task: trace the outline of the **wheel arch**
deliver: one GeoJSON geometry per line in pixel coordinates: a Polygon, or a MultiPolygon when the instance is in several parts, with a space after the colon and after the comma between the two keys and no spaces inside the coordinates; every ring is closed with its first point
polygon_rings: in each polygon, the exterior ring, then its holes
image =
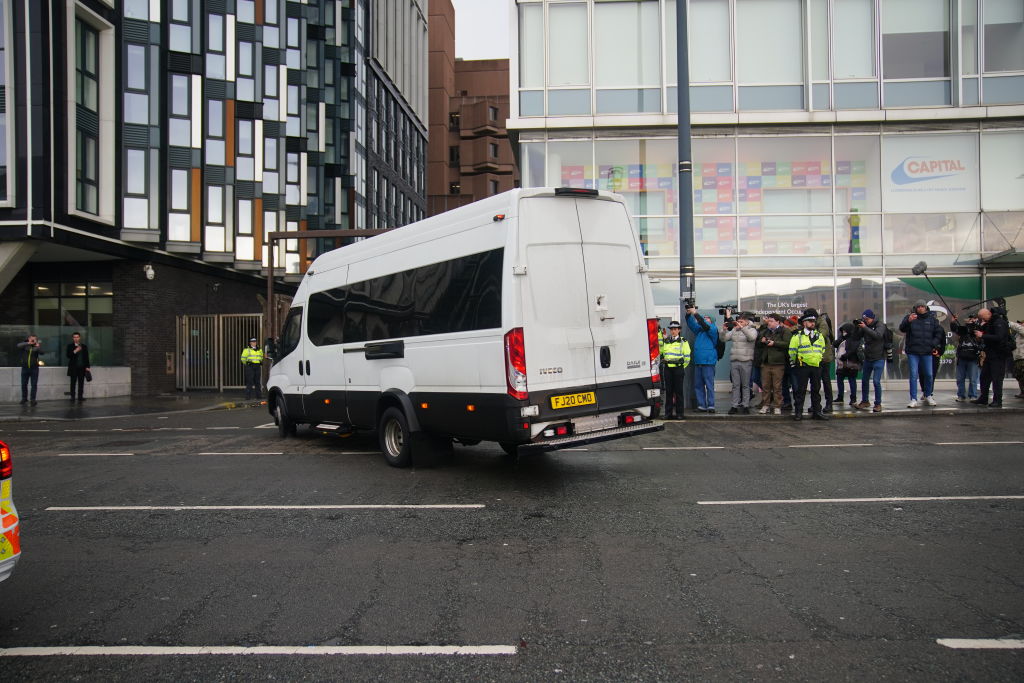
{"type": "Polygon", "coordinates": [[[383,391],[377,405],[376,414],[376,422],[379,422],[382,415],[387,408],[391,407],[395,407],[401,410],[405,415],[410,432],[414,433],[422,431],[421,427],[416,414],[412,400],[403,390],[391,388],[383,391]]]}

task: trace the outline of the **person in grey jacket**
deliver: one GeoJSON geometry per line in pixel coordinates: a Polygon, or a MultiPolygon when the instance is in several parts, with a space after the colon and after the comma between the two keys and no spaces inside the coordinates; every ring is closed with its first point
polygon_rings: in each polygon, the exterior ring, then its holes
{"type": "Polygon", "coordinates": [[[1020,393],[1014,397],[1024,399],[1024,324],[1020,321],[1008,321],[1008,325],[1013,337],[1015,346],[1012,353],[1013,363],[1013,375],[1019,384],[1020,393]]]}
{"type": "Polygon", "coordinates": [[[757,338],[757,329],[752,323],[750,313],[742,313],[734,322],[732,328],[725,333],[724,340],[732,342],[730,357],[730,375],[732,383],[732,405],[728,414],[749,414],[751,397],[750,384],[755,345],[757,338]]]}

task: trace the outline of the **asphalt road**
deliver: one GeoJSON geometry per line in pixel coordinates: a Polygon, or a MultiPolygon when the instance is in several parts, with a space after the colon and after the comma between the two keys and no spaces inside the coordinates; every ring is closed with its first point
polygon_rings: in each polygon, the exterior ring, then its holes
{"type": "Polygon", "coordinates": [[[1024,639],[1024,425],[1019,414],[838,420],[827,424],[748,420],[676,423],[662,433],[510,462],[494,443],[462,448],[434,469],[393,470],[384,463],[372,435],[342,438],[301,431],[298,437],[281,441],[261,408],[70,422],[0,424],[0,436],[14,447],[14,497],[22,517],[23,558],[13,577],[0,585],[0,648],[55,648],[38,657],[0,656],[2,680],[721,680],[943,680],[1020,681],[1024,676],[1022,649],[952,649],[939,639],[1024,639]],[[73,646],[232,646],[250,654],[199,654],[61,655],[73,646]],[[384,646],[497,646],[502,654],[400,654],[384,646]],[[253,654],[269,646],[303,647],[302,654],[253,654]],[[266,506],[202,510],[196,506],[266,506]]]}

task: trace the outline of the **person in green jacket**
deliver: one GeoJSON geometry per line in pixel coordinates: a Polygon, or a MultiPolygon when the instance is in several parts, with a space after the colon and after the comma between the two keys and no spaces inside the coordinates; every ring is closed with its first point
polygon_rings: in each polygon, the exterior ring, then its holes
{"type": "Polygon", "coordinates": [[[691,360],[691,352],[689,344],[680,334],[681,326],[678,321],[671,321],[668,330],[668,334],[659,340],[659,345],[664,375],[665,399],[665,419],[685,419],[684,413],[683,382],[685,371],[691,360]]]}
{"type": "Polygon", "coordinates": [[[793,420],[802,420],[803,407],[809,381],[811,387],[811,405],[812,419],[823,420],[829,419],[822,413],[821,396],[821,380],[823,357],[827,343],[825,336],[816,330],[817,312],[813,309],[807,309],[799,320],[803,328],[791,337],[789,348],[789,357],[796,379],[793,403],[793,420]]]}
{"type": "Polygon", "coordinates": [[[761,380],[764,392],[760,414],[780,414],[783,402],[782,385],[786,373],[788,350],[792,334],[782,322],[782,316],[773,313],[766,316],[765,324],[759,330],[754,355],[759,359],[761,370],[761,380]]]}
{"type": "Polygon", "coordinates": [[[242,350],[241,357],[241,361],[243,365],[246,393],[245,400],[250,400],[254,394],[257,399],[262,398],[261,385],[261,366],[263,359],[263,351],[258,348],[258,340],[255,338],[251,338],[247,347],[242,350]]]}

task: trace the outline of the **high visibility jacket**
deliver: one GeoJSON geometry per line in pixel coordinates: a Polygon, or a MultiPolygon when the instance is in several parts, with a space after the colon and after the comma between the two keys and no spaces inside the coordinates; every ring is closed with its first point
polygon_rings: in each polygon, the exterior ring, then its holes
{"type": "Polygon", "coordinates": [[[261,364],[264,356],[263,351],[258,348],[255,349],[247,346],[243,350],[241,356],[241,362],[244,364],[261,364]]]}
{"type": "Polygon", "coordinates": [[[665,363],[671,366],[681,366],[685,368],[690,364],[691,358],[691,350],[687,341],[680,336],[671,342],[667,337],[659,342],[660,352],[665,363]]]}
{"type": "Polygon", "coordinates": [[[813,342],[810,335],[806,329],[791,337],[789,348],[789,356],[792,366],[809,366],[816,367],[820,366],[827,342],[824,335],[815,331],[813,342]]]}

